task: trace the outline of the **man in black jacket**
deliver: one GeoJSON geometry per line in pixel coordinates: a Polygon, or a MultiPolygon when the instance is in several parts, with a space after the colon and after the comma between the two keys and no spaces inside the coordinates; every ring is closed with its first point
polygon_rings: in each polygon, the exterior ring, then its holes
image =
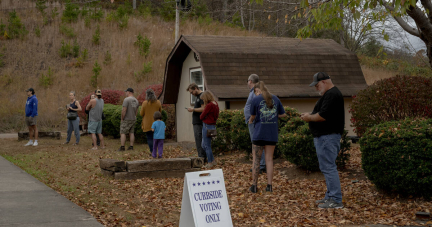
{"type": "Polygon", "coordinates": [[[322,97],[318,101],[315,106],[312,113],[302,113],[301,117],[304,121],[309,122],[309,127],[314,137],[314,144],[316,149],[320,170],[325,175],[327,190],[324,199],[316,201],[319,208],[343,208],[341,188],[339,177],[336,164],[336,159],[340,149],[340,142],[344,129],[345,119],[344,102],[343,97],[339,89],[335,87],[330,78],[325,72],[318,72],[313,77],[313,81],[310,86],[315,86],[316,89],[322,97]]]}

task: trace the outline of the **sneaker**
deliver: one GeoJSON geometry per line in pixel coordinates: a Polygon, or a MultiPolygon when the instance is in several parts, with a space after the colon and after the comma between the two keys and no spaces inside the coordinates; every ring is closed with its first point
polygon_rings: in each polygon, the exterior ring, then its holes
{"type": "Polygon", "coordinates": [[[259,174],[263,174],[266,173],[266,169],[260,169],[259,174]]]}
{"type": "Polygon", "coordinates": [[[323,204],[327,202],[327,199],[322,199],[320,200],[316,200],[315,203],[318,204],[323,204]]]}
{"type": "Polygon", "coordinates": [[[318,208],[325,209],[330,209],[328,208],[335,209],[339,209],[344,207],[343,203],[337,203],[332,199],[327,200],[324,204],[320,204],[319,203],[318,208]]]}
{"type": "Polygon", "coordinates": [[[253,193],[257,193],[257,186],[256,185],[252,185],[249,189],[249,191],[253,193]]]}
{"type": "Polygon", "coordinates": [[[70,142],[64,142],[63,144],[65,145],[69,143],[70,142]]]}
{"type": "Polygon", "coordinates": [[[38,146],[38,142],[36,140],[33,144],[33,146],[38,146]]]}
{"type": "Polygon", "coordinates": [[[273,186],[268,184],[266,188],[266,192],[273,192],[272,187],[273,186]]]}
{"type": "Polygon", "coordinates": [[[71,145],[75,145],[74,146],[79,144],[80,143],[75,143],[71,145]]]}
{"type": "Polygon", "coordinates": [[[129,146],[127,150],[133,150],[133,146],[129,146]]]}
{"type": "Polygon", "coordinates": [[[125,148],[126,147],[122,146],[116,151],[125,151],[125,148]]]}
{"type": "Polygon", "coordinates": [[[34,142],[30,141],[28,143],[23,146],[30,146],[34,144],[32,143],[34,142]]]}

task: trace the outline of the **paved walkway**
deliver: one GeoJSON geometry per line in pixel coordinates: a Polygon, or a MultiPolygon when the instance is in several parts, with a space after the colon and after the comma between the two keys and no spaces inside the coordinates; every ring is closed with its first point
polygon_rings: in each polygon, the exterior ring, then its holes
{"type": "Polygon", "coordinates": [[[0,156],[0,227],[37,227],[41,226],[48,227],[102,227],[103,225],[97,222],[96,219],[83,209],[70,201],[16,166],[0,156]]]}

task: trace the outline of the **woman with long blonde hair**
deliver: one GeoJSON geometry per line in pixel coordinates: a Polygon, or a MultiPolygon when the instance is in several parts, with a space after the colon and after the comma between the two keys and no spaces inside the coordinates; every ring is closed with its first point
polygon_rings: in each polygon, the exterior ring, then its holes
{"type": "Polygon", "coordinates": [[[212,138],[207,136],[207,130],[216,130],[216,122],[218,118],[219,114],[219,109],[218,105],[213,96],[209,91],[205,91],[201,96],[205,106],[203,112],[201,113],[200,118],[203,122],[202,139],[202,147],[205,152],[207,156],[208,164],[204,168],[210,168],[217,164],[214,158],[211,147],[211,142],[212,138]]]}
{"type": "Polygon", "coordinates": [[[254,91],[257,96],[252,100],[251,109],[251,116],[249,120],[249,124],[255,123],[255,129],[252,140],[253,146],[253,166],[252,171],[253,183],[249,190],[253,193],[257,193],[257,188],[260,158],[264,149],[265,153],[265,158],[267,170],[267,183],[266,192],[272,192],[273,164],[273,157],[275,146],[278,141],[278,118],[287,116],[280,100],[276,96],[271,94],[265,85],[263,81],[257,82],[254,87],[254,91]]]}

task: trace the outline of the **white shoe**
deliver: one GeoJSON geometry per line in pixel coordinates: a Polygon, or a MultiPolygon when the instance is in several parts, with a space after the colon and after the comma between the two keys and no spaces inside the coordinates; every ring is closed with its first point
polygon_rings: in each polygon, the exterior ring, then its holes
{"type": "Polygon", "coordinates": [[[29,141],[28,143],[23,146],[29,146],[33,145],[33,142],[29,141]]]}
{"type": "Polygon", "coordinates": [[[33,146],[38,146],[38,142],[37,141],[33,143],[33,146]]]}

